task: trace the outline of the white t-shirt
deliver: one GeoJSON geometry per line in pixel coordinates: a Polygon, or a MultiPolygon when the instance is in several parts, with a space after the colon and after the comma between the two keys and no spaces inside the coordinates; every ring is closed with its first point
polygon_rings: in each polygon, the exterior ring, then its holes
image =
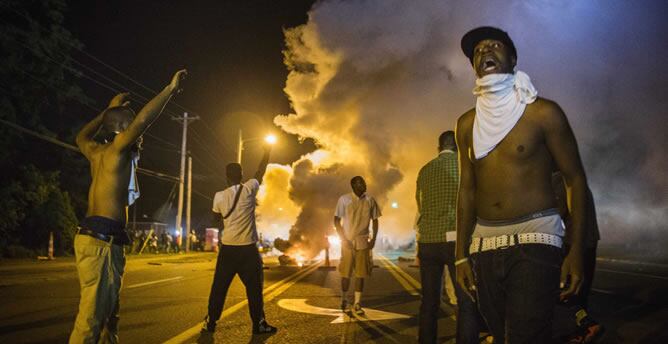
{"type": "Polygon", "coordinates": [[[366,194],[359,198],[353,193],[343,195],[339,198],[336,209],[335,216],[341,219],[345,237],[352,241],[355,249],[363,249],[367,248],[369,236],[369,225],[371,220],[377,219],[382,215],[378,205],[374,198],[366,194]]]}
{"type": "Polygon", "coordinates": [[[236,207],[227,219],[224,219],[224,227],[222,232],[221,243],[225,245],[239,246],[252,244],[258,241],[255,218],[256,196],[260,186],[259,182],[255,179],[251,179],[241,185],[235,185],[216,193],[214,197],[212,210],[217,213],[221,214],[221,217],[227,214],[234,203],[235,196],[238,189],[242,188],[240,196],[236,207]]]}

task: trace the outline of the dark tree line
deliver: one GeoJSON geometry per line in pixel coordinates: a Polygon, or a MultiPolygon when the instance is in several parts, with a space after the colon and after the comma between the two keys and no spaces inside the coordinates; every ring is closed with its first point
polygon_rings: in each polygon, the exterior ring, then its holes
{"type": "MultiPolygon", "coordinates": [[[[77,84],[78,75],[71,57],[82,45],[63,25],[67,3],[63,0],[5,0],[0,3],[0,94],[0,119],[14,123],[47,136],[71,143],[84,118],[71,111],[73,104],[92,104],[77,84]]],[[[57,255],[70,250],[77,221],[85,211],[88,176],[87,164],[80,154],[24,134],[0,122],[0,239],[0,256],[13,256],[25,249],[44,254],[47,247],[49,232],[54,232],[57,255]]]]}

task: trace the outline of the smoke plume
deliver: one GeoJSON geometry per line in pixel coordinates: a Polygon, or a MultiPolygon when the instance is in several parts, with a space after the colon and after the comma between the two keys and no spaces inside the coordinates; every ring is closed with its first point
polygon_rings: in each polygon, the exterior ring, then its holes
{"type": "Polygon", "coordinates": [[[541,96],[557,101],[565,111],[574,129],[597,203],[604,243],[632,242],[641,238],[658,238],[667,220],[666,142],[664,113],[667,106],[665,75],[668,67],[661,59],[668,51],[661,38],[666,36],[663,2],[555,1],[419,1],[380,0],[376,1],[321,1],[312,6],[307,24],[285,30],[285,63],[289,71],[285,89],[294,113],[277,116],[274,121],[283,131],[315,140],[318,150],[304,156],[290,166],[272,166],[270,175],[276,174],[276,183],[266,184],[266,197],[277,197],[285,209],[280,213],[273,202],[261,201],[260,211],[266,228],[279,218],[283,227],[278,233],[284,235],[288,229],[291,242],[314,255],[323,247],[326,234],[331,233],[334,208],[339,196],[350,191],[349,180],[356,174],[366,178],[369,188],[382,207],[381,234],[393,242],[405,242],[413,237],[415,179],[420,167],[437,155],[437,136],[443,131],[454,129],[456,118],[474,105],[472,68],[458,46],[464,32],[478,26],[493,25],[508,31],[518,49],[518,68],[530,75],[541,96]],[[390,202],[398,202],[398,208],[389,207],[390,202]]]}

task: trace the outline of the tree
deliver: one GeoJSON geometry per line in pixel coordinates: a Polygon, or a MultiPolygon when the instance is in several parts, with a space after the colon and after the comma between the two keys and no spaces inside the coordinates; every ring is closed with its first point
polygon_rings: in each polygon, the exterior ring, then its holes
{"type": "MultiPolygon", "coordinates": [[[[0,63],[0,118],[52,137],[71,142],[75,133],[73,123],[82,122],[69,110],[74,103],[83,104],[91,103],[76,82],[80,74],[75,68],[71,54],[82,46],[63,25],[66,6],[65,0],[4,0],[0,5],[0,63]]],[[[64,249],[69,243],[76,223],[75,212],[83,216],[88,179],[79,177],[87,174],[87,165],[81,155],[24,135],[0,123],[0,178],[3,182],[0,192],[0,250],[10,244],[21,244],[31,248],[42,248],[47,240],[49,230],[55,230],[64,249]],[[61,186],[62,178],[71,192],[65,192],[61,186]]]]}

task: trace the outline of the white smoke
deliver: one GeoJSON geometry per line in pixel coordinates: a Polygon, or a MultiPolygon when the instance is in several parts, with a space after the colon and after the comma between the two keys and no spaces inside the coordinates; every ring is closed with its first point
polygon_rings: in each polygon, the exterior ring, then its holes
{"type": "MultiPolygon", "coordinates": [[[[380,230],[396,241],[406,241],[413,237],[412,226],[415,210],[414,192],[416,175],[420,167],[436,155],[437,136],[443,131],[454,129],[456,118],[475,104],[472,90],[474,77],[470,64],[459,48],[459,41],[464,33],[477,26],[492,25],[508,31],[518,49],[518,68],[530,74],[541,96],[555,100],[564,108],[575,131],[599,209],[603,238],[629,238],[639,232],[656,233],[666,227],[666,129],[663,118],[667,101],[665,96],[666,82],[658,75],[667,75],[667,65],[661,61],[667,50],[660,37],[666,37],[665,28],[658,3],[593,1],[430,1],[370,0],[366,1],[321,1],[312,6],[307,24],[286,30],[285,62],[290,72],[285,89],[294,110],[292,114],[277,116],[274,123],[285,131],[315,140],[320,150],[304,157],[285,170],[291,172],[289,186],[270,190],[293,202],[293,240],[305,240],[315,247],[323,243],[325,233],[331,230],[334,207],[338,196],[350,191],[348,180],[358,173],[367,179],[370,194],[375,195],[383,207],[380,230]],[[398,201],[399,209],[389,208],[389,201],[398,201]]],[[[269,217],[273,212],[266,203],[261,209],[262,216],[269,217]]]]}

